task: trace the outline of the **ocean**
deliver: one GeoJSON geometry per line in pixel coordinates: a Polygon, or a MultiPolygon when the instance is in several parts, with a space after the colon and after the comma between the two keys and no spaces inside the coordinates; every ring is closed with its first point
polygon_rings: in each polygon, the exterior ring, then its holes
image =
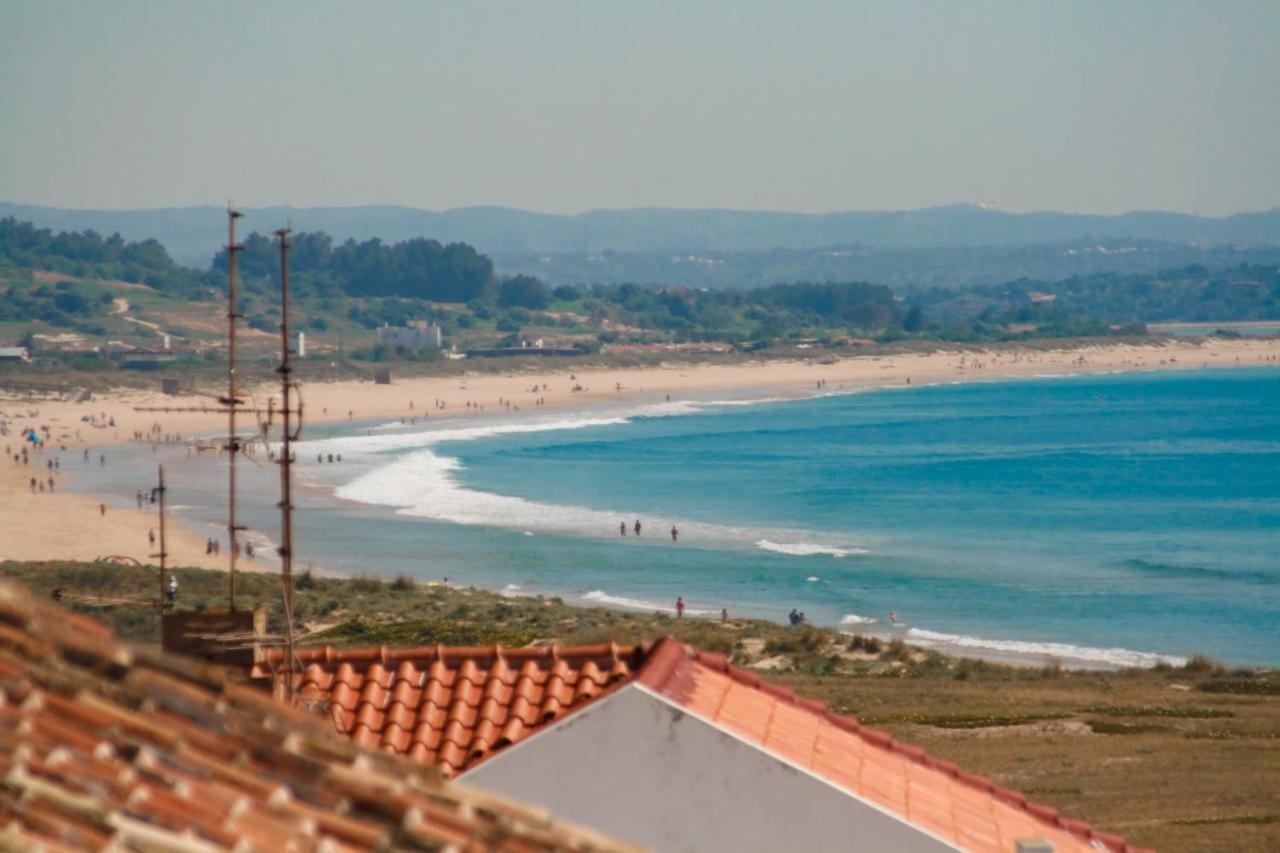
{"type": "MultiPolygon", "coordinates": [[[[1280,370],[1269,368],[1063,377],[896,388],[786,400],[741,398],[605,404],[579,410],[487,415],[464,423],[360,423],[312,429],[299,447],[298,564],[341,573],[412,577],[646,611],[668,609],[683,595],[692,615],[756,616],[782,621],[795,608],[811,622],[977,656],[1059,661],[1078,666],[1149,665],[1198,652],[1237,665],[1280,665],[1280,370]],[[316,462],[333,452],[342,462],[316,462]]],[[[209,470],[226,462],[188,457],[182,449],[132,447],[116,453],[164,461],[177,516],[215,535],[222,516],[224,477],[209,470]]],[[[278,531],[275,466],[245,466],[244,516],[262,550],[278,531]]],[[[138,468],[115,464],[79,477],[78,487],[131,502],[138,468]]]]}

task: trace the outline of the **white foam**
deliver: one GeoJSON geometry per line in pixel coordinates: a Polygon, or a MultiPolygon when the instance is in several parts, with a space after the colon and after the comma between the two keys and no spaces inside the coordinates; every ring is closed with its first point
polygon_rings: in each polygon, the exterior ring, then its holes
{"type": "Polygon", "coordinates": [[[1055,659],[1067,663],[1079,663],[1119,667],[1151,667],[1163,662],[1177,667],[1186,663],[1185,658],[1119,648],[1099,648],[1060,643],[989,639],[911,628],[905,633],[908,640],[919,645],[947,650],[972,650],[1043,659],[1055,659]]]}
{"type": "Polygon", "coordinates": [[[446,442],[471,440],[501,435],[575,429],[622,424],[628,422],[625,417],[611,416],[529,420],[481,425],[422,430],[414,432],[389,435],[371,435],[341,436],[300,442],[299,453],[322,452],[373,453],[430,447],[446,442]]]}
{"type": "Polygon", "coordinates": [[[763,397],[758,398],[707,401],[701,404],[705,406],[724,407],[734,407],[747,406],[785,402],[792,402],[794,398],[776,397],[763,397]]]}
{"type": "Polygon", "coordinates": [[[822,579],[816,576],[810,576],[806,578],[806,581],[811,583],[818,582],[822,579]]]}
{"type": "MultiPolygon", "coordinates": [[[[580,596],[582,600],[596,604],[624,609],[648,612],[660,612],[672,614],[676,612],[674,606],[666,606],[642,599],[611,595],[602,590],[592,590],[580,596]]],[[[692,616],[719,616],[719,611],[697,609],[686,607],[685,614],[692,616]]]]}
{"type": "Polygon", "coordinates": [[[876,619],[872,617],[867,617],[856,614],[845,614],[840,621],[840,625],[863,625],[877,623],[876,619]]]}
{"type": "Polygon", "coordinates": [[[854,554],[863,554],[868,553],[865,549],[847,546],[841,547],[811,543],[780,543],[771,541],[767,539],[760,539],[755,543],[758,548],[768,551],[795,556],[807,556],[826,555],[841,558],[854,554]]]}

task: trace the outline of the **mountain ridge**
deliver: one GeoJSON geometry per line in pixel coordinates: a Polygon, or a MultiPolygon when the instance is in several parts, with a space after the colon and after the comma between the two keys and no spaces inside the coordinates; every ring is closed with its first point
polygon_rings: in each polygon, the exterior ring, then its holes
{"type": "MultiPolygon", "coordinates": [[[[1111,239],[1148,240],[1197,246],[1237,245],[1280,246],[1280,208],[1213,217],[1164,211],[1133,211],[1121,214],[1078,214],[1047,211],[1016,213],[973,205],[961,204],[909,210],[806,213],[711,208],[600,208],[573,214],[552,214],[494,205],[464,207],[438,211],[399,205],[374,205],[246,208],[245,230],[270,230],[289,220],[296,230],[325,231],[337,240],[378,238],[390,242],[428,236],[444,242],[468,242],[484,253],[540,252],[589,254],[602,251],[754,251],[861,246],[889,248],[1007,247],[1111,239]]],[[[11,216],[49,229],[118,232],[128,240],[156,238],[180,261],[204,267],[225,238],[223,209],[214,205],[126,210],[85,210],[0,202],[0,217],[11,216]]]]}

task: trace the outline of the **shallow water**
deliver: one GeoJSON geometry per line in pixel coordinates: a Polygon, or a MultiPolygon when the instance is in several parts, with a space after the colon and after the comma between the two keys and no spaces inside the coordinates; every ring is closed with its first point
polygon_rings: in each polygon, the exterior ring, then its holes
{"type": "MultiPolygon", "coordinates": [[[[1145,664],[1198,651],[1238,664],[1280,664],[1280,369],[1250,369],[1063,378],[908,388],[745,405],[743,400],[709,400],[487,418],[481,422],[402,430],[395,424],[366,424],[312,433],[299,451],[304,490],[298,519],[300,559],[341,572],[403,573],[525,594],[558,594],[569,600],[654,610],[683,595],[693,612],[756,615],[782,620],[793,606],[816,622],[904,636],[911,641],[985,654],[1052,657],[1093,665],[1145,664]],[[639,518],[644,535],[619,536],[619,524],[639,518]],[[315,464],[316,453],[342,453],[342,464],[315,464]]],[[[220,519],[222,477],[208,476],[213,462],[162,451],[180,515],[201,523],[220,519]]],[[[275,536],[275,470],[247,470],[245,518],[266,540],[275,536]]],[[[84,474],[81,487],[134,494],[116,467],[84,474]]]]}

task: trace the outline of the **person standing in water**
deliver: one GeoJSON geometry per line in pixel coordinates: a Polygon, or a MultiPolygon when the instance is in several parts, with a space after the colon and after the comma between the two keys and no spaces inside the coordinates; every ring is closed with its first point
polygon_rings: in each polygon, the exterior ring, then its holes
{"type": "Polygon", "coordinates": [[[624,538],[627,534],[627,526],[625,521],[620,523],[620,535],[624,538]]]}
{"type": "Polygon", "coordinates": [[[634,533],[637,537],[641,535],[641,523],[639,519],[637,519],[634,524],[634,533]]]}
{"type": "Polygon", "coordinates": [[[677,618],[682,618],[685,610],[685,604],[682,596],[678,596],[677,601],[675,606],[677,618]]]}
{"type": "Polygon", "coordinates": [[[674,543],[678,540],[678,531],[675,525],[671,529],[671,538],[674,543]]]}

